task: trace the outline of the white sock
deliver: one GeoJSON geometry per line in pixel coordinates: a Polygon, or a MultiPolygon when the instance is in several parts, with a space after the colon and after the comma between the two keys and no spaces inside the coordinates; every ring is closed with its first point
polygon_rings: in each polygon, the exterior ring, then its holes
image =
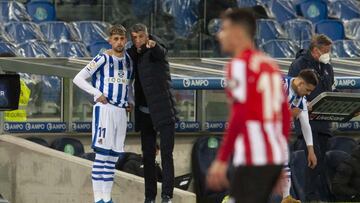
{"type": "Polygon", "coordinates": [[[93,162],[92,175],[92,181],[94,197],[94,201],[97,202],[103,199],[103,189],[102,191],[104,181],[103,180],[104,164],[105,166],[106,157],[102,155],[98,154],[96,154],[94,164],[93,162]]]}
{"type": "Polygon", "coordinates": [[[285,166],[284,168],[285,172],[285,176],[283,181],[284,183],[283,194],[283,198],[284,198],[290,195],[291,181],[291,172],[289,166],[285,166]]]}
{"type": "Polygon", "coordinates": [[[102,190],[103,194],[103,198],[104,202],[107,202],[111,200],[111,194],[114,180],[115,166],[118,159],[118,157],[111,156],[107,156],[107,160],[105,164],[104,173],[104,182],[102,190]]]}

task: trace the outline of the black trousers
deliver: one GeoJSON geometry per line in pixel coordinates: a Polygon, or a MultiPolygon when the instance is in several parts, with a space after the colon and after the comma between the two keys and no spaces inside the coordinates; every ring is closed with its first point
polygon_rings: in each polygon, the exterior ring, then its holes
{"type": "MultiPolygon", "coordinates": [[[[325,188],[318,188],[326,182],[325,172],[324,174],[325,168],[325,156],[327,148],[328,140],[331,136],[327,134],[319,133],[313,131],[313,145],[315,154],[317,158],[317,166],[313,169],[306,167],[305,174],[305,201],[317,201],[321,200],[321,194],[325,188]]],[[[298,136],[298,137],[295,143],[295,150],[304,150],[306,153],[306,158],[308,155],[308,151],[304,140],[302,136],[298,136]]]]}
{"type": "Polygon", "coordinates": [[[234,198],[236,203],[267,203],[272,192],[274,187],[279,179],[283,165],[268,165],[266,166],[241,166],[236,168],[233,177],[231,181],[230,196],[234,198]]]}
{"type": "MultiPolygon", "coordinates": [[[[157,194],[157,174],[155,162],[156,154],[156,148],[157,132],[154,128],[150,115],[151,114],[139,113],[141,121],[140,123],[141,139],[143,155],[144,167],[145,191],[145,198],[148,199],[154,200],[157,194]]],[[[161,153],[162,177],[162,197],[166,196],[173,197],[174,183],[174,173],[173,152],[174,146],[175,124],[173,123],[171,124],[162,126],[158,129],[160,136],[160,149],[161,153]]]]}

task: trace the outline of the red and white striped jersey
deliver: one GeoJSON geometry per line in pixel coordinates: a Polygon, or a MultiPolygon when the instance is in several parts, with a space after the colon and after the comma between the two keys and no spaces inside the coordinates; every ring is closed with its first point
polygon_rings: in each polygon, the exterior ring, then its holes
{"type": "Polygon", "coordinates": [[[257,166],[268,165],[279,165],[284,163],[288,155],[285,151],[287,144],[287,138],[290,128],[290,114],[286,97],[283,89],[282,76],[276,63],[271,58],[260,52],[255,50],[246,50],[237,57],[230,61],[227,67],[227,93],[232,104],[229,122],[229,126],[218,154],[218,159],[222,161],[226,161],[233,155],[233,161],[235,166],[244,165],[253,165],[257,166]]]}

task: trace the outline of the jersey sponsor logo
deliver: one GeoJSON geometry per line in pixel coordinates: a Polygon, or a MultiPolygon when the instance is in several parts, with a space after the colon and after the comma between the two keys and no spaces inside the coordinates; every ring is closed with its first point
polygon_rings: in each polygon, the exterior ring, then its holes
{"type": "Polygon", "coordinates": [[[125,78],[117,77],[107,77],[106,80],[108,83],[121,84],[129,84],[129,82],[130,80],[125,78]]]}

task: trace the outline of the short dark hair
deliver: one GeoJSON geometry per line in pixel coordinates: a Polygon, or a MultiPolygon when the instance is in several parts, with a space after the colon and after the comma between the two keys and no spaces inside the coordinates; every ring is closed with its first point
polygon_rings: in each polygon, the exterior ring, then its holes
{"type": "Polygon", "coordinates": [[[144,32],[147,34],[148,32],[147,26],[141,23],[136,23],[138,24],[134,24],[132,27],[131,25],[130,32],[137,32],[135,33],[143,31],[144,32]]]}
{"type": "Polygon", "coordinates": [[[251,9],[245,8],[230,8],[225,11],[222,16],[222,20],[229,20],[233,23],[244,27],[250,37],[254,38],[256,34],[256,18],[254,13],[251,9]]]}
{"type": "Polygon", "coordinates": [[[108,33],[109,31],[109,36],[116,35],[116,34],[119,35],[126,35],[126,28],[124,26],[117,24],[119,25],[112,25],[114,26],[110,27],[108,33]]]}
{"type": "Polygon", "coordinates": [[[324,46],[327,46],[332,45],[332,40],[327,36],[323,34],[319,34],[321,35],[315,35],[311,40],[310,46],[310,50],[313,50],[315,48],[320,48],[324,46]]]}
{"type": "Polygon", "coordinates": [[[305,81],[305,82],[314,86],[317,86],[319,82],[317,75],[313,70],[309,69],[305,69],[301,71],[298,76],[299,77],[305,81]]]}

